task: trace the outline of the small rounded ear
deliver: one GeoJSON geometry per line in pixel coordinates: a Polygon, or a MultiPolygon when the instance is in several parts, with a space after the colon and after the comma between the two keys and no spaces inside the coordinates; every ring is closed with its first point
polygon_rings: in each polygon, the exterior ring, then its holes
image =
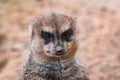
{"type": "Polygon", "coordinates": [[[31,39],[32,40],[34,36],[34,33],[33,24],[29,24],[29,31],[31,39]]]}
{"type": "Polygon", "coordinates": [[[74,38],[75,36],[75,40],[77,43],[80,39],[80,28],[78,26],[78,20],[77,22],[78,18],[76,17],[72,17],[73,21],[74,19],[74,24],[75,34],[74,38]]]}

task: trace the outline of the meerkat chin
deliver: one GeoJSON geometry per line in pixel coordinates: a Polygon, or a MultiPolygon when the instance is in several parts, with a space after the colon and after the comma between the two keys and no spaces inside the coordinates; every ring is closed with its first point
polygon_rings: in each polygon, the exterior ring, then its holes
{"type": "Polygon", "coordinates": [[[76,22],[73,18],[62,14],[52,13],[50,14],[46,14],[39,17],[34,20],[30,26],[31,26],[31,51],[28,59],[24,68],[23,73],[22,80],[88,80],[88,79],[84,70],[77,62],[74,56],[76,52],[78,45],[76,42],[75,37],[76,33],[76,22]]]}

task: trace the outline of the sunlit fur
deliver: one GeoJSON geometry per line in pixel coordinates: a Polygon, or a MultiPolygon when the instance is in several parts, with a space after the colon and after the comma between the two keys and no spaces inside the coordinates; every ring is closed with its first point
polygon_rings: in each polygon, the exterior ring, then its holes
{"type": "Polygon", "coordinates": [[[39,59],[44,58],[42,59],[48,58],[46,59],[50,58],[54,58],[58,57],[63,58],[69,58],[73,56],[74,55],[77,48],[76,42],[75,39],[76,29],[75,20],[70,17],[60,14],[56,14],[52,13],[53,14],[48,14],[47,17],[43,15],[43,16],[38,17],[34,22],[34,24],[32,24],[32,26],[34,33],[33,37],[35,37],[32,40],[32,46],[30,47],[34,48],[31,50],[34,51],[35,55],[37,55],[38,59],[41,58],[39,59]],[[44,45],[44,39],[42,39],[40,35],[42,30],[43,31],[49,32],[53,34],[54,34],[55,38],[54,42],[50,42],[50,43],[46,45],[45,43],[44,45]],[[73,34],[70,38],[71,40],[70,42],[64,41],[62,41],[61,36],[62,33],[71,28],[72,29],[74,33],[73,34]],[[64,46],[62,47],[66,50],[65,51],[63,55],[58,55],[60,56],[55,55],[55,51],[57,44],[58,40],[61,46],[62,45],[64,46]],[[59,37],[59,39],[57,39],[57,38],[57,33],[59,37]],[[49,50],[49,54],[48,52],[49,50]]]}
{"type": "MultiPolygon", "coordinates": [[[[77,46],[76,37],[75,38],[76,34],[77,36],[76,27],[77,29],[75,20],[70,17],[67,16],[62,14],[52,13],[50,14],[46,14],[39,17],[32,22],[30,26],[31,28],[31,48],[30,53],[28,57],[25,65],[23,71],[22,75],[20,80],[88,80],[84,69],[77,60],[74,56],[77,50],[77,46]],[[41,37],[41,33],[42,31],[44,32],[48,32],[53,35],[54,35],[54,40],[51,41],[47,43],[45,43],[45,37],[43,34],[41,37]],[[68,42],[68,39],[63,39],[61,36],[62,34],[68,30],[69,32],[69,29],[73,30],[70,35],[68,35],[70,40],[68,42]],[[56,54],[56,50],[60,50],[58,49],[64,49],[64,52],[61,54],[60,55],[56,54]]],[[[65,36],[64,38],[66,38],[65,36]]]]}

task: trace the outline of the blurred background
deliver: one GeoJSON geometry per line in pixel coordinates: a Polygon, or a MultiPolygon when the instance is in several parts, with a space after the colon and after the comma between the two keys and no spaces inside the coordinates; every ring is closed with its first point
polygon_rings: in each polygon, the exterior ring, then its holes
{"type": "Polygon", "coordinates": [[[85,63],[87,73],[90,79],[91,80],[120,80],[120,0],[0,0],[0,80],[18,80],[26,56],[29,52],[30,40],[28,25],[32,19],[33,20],[36,17],[42,14],[50,12],[55,12],[64,14],[78,18],[77,19],[77,24],[79,32],[79,47],[77,53],[78,56],[81,61],[81,62],[85,63]]]}

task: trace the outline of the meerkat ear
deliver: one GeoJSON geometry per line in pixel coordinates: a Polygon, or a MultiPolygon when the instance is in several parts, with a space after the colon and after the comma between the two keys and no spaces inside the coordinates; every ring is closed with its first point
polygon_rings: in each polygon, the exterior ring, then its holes
{"type": "Polygon", "coordinates": [[[33,25],[31,23],[29,26],[29,31],[31,39],[32,40],[34,36],[34,32],[33,25]]]}
{"type": "Polygon", "coordinates": [[[75,27],[74,28],[75,32],[75,36],[73,37],[75,37],[75,41],[78,42],[80,38],[78,37],[80,37],[78,24],[77,23],[77,19],[79,18],[75,17],[72,17],[72,18],[74,22],[75,27]]]}

